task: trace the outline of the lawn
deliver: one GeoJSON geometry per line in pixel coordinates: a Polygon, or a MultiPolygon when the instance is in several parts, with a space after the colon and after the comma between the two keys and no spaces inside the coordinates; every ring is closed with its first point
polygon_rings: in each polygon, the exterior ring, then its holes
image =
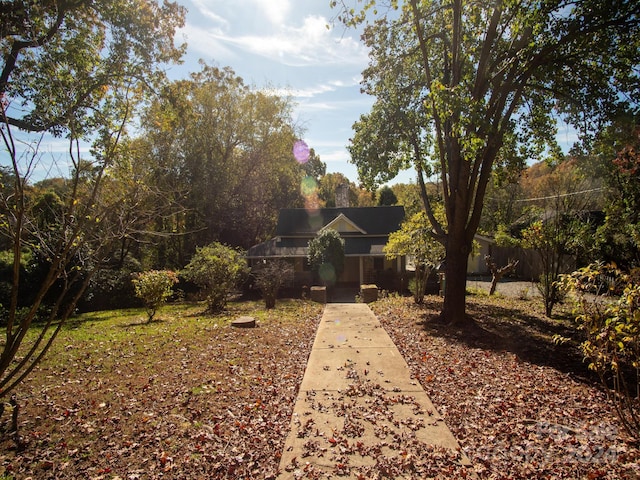
{"type": "Polygon", "coordinates": [[[160,311],[157,321],[147,324],[143,310],[90,313],[74,319],[60,335],[46,359],[19,391],[21,434],[27,447],[17,452],[6,438],[0,449],[0,473],[14,478],[268,478],[276,472],[295,400],[322,309],[320,305],[298,301],[281,301],[275,310],[266,312],[258,302],[232,303],[223,315],[211,316],[204,313],[202,304],[169,306],[160,311]],[[230,326],[231,320],[242,315],[254,315],[260,327],[252,329],[237,329],[230,326]]]}
{"type": "MultiPolygon", "coordinates": [[[[205,315],[202,304],[179,304],[165,307],[154,322],[146,324],[143,310],[100,312],[79,316],[64,329],[47,358],[20,389],[20,432],[26,447],[17,452],[11,439],[3,439],[0,452],[0,473],[7,478],[112,478],[127,479],[172,478],[261,479],[274,478],[289,426],[291,412],[323,307],[317,304],[291,300],[279,302],[276,309],[266,312],[258,302],[231,303],[224,315],[205,315]],[[230,320],[242,315],[256,316],[259,326],[254,329],[232,329],[230,320]]],[[[479,478],[638,478],[638,450],[620,428],[604,394],[588,372],[575,345],[554,345],[552,335],[572,333],[568,319],[547,320],[541,313],[540,299],[527,301],[471,295],[468,308],[479,328],[459,332],[433,322],[442,300],[433,296],[420,308],[406,298],[385,298],[371,305],[478,471],[479,478]]]]}

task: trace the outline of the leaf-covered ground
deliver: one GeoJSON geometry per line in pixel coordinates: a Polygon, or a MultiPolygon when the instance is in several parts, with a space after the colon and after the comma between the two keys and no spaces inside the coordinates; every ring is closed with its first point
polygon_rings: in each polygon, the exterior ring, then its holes
{"type": "Polygon", "coordinates": [[[493,298],[473,295],[468,302],[468,311],[476,322],[477,328],[456,331],[437,322],[437,315],[441,307],[441,299],[430,296],[425,306],[419,308],[409,299],[390,298],[376,303],[373,308],[405,358],[415,376],[421,383],[471,460],[480,478],[485,479],[629,479],[640,478],[640,456],[637,447],[623,431],[602,390],[586,368],[576,344],[555,345],[552,335],[559,333],[568,336],[573,334],[570,321],[560,319],[550,320],[543,316],[538,301],[523,301],[511,298],[493,298]]]}
{"type": "Polygon", "coordinates": [[[0,447],[0,471],[8,478],[89,478],[93,479],[206,478],[229,479],[272,478],[277,471],[279,459],[290,424],[291,414],[322,310],[318,304],[291,301],[278,303],[276,310],[264,312],[258,303],[232,304],[224,316],[212,317],[202,313],[202,306],[177,306],[160,312],[158,321],[144,325],[144,314],[139,311],[120,312],[114,320],[109,312],[88,315],[62,333],[50,354],[20,391],[20,433],[26,445],[22,451],[16,451],[12,441],[5,437],[0,447]],[[253,329],[235,329],[228,324],[238,315],[256,315],[259,326],[253,329]]]}
{"type": "MultiPolygon", "coordinates": [[[[200,305],[174,305],[160,312],[158,321],[145,325],[142,311],[106,312],[83,316],[63,331],[46,360],[20,389],[20,433],[25,447],[19,452],[8,436],[0,444],[0,478],[154,479],[159,478],[269,479],[275,476],[284,442],[289,430],[293,406],[323,307],[298,301],[279,302],[277,309],[266,313],[258,302],[233,303],[223,316],[205,316],[200,305]],[[228,323],[239,315],[254,315],[260,326],[254,329],[233,329],[228,323]]],[[[600,388],[590,377],[574,344],[554,345],[551,335],[572,333],[569,321],[545,319],[537,300],[525,302],[514,299],[471,296],[468,309],[480,328],[457,332],[432,321],[440,309],[440,298],[430,297],[425,307],[416,307],[409,298],[388,298],[371,305],[474,465],[480,479],[569,478],[639,478],[638,449],[623,433],[600,388]]]]}

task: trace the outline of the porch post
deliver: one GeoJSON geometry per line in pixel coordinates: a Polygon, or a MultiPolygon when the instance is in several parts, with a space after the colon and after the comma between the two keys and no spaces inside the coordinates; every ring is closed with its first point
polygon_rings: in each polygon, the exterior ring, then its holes
{"type": "Polygon", "coordinates": [[[361,256],[359,256],[359,276],[360,280],[359,284],[362,285],[364,284],[364,264],[363,257],[361,256]]]}

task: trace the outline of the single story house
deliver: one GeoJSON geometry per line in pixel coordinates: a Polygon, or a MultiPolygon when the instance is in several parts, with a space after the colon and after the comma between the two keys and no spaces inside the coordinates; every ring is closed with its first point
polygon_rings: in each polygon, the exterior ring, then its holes
{"type": "Polygon", "coordinates": [[[316,208],[312,209],[300,208],[280,210],[274,238],[250,248],[246,256],[251,267],[261,261],[276,258],[286,259],[294,265],[294,286],[317,284],[307,258],[309,241],[326,229],[332,229],[338,232],[344,241],[345,255],[344,271],[337,281],[339,285],[350,286],[366,284],[375,284],[382,288],[389,288],[386,284],[405,270],[405,259],[401,257],[391,260],[386,259],[383,249],[388,240],[389,234],[399,229],[405,217],[404,206],[380,206],[368,207],[316,208]]]}

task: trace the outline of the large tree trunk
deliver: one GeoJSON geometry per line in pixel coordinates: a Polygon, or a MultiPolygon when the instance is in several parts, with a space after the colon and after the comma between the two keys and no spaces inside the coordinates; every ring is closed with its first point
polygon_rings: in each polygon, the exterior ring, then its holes
{"type": "Polygon", "coordinates": [[[465,304],[468,255],[469,249],[465,244],[464,240],[460,241],[450,235],[445,268],[445,280],[444,303],[442,314],[442,320],[448,324],[457,325],[463,325],[469,323],[471,320],[466,314],[465,304]]]}

